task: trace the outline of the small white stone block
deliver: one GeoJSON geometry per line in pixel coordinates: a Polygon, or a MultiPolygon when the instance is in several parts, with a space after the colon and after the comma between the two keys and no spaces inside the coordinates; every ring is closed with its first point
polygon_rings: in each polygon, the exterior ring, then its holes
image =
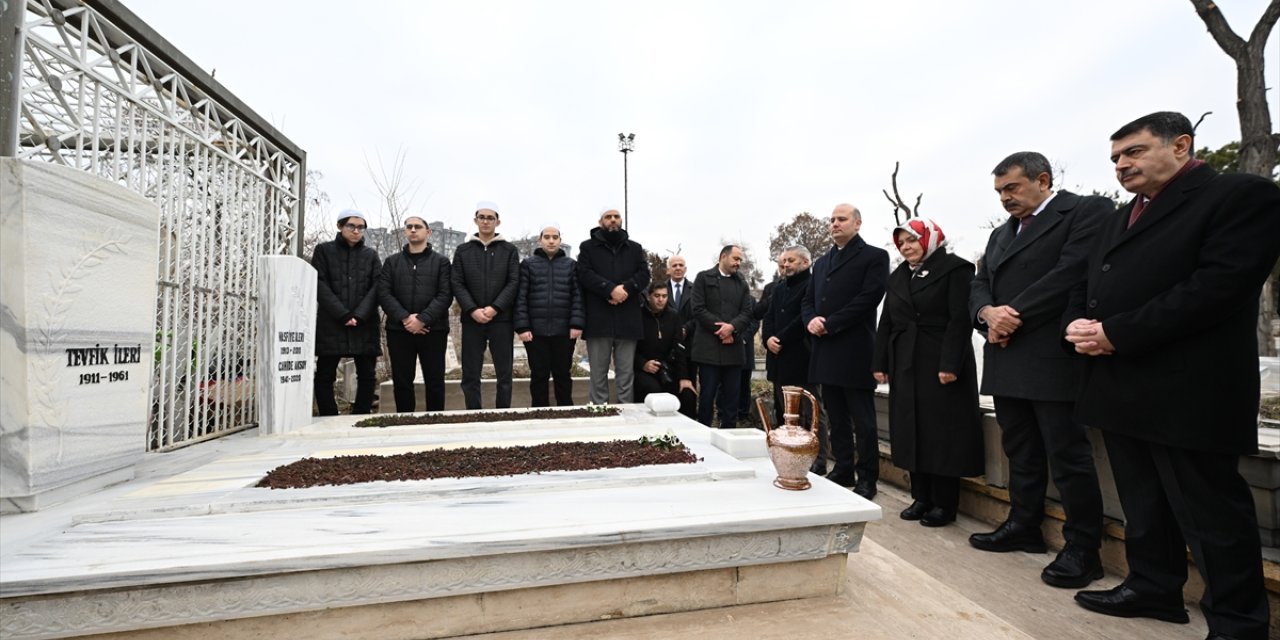
{"type": "Polygon", "coordinates": [[[259,365],[257,394],[259,414],[259,435],[273,435],[292,431],[311,423],[317,302],[317,272],[308,262],[293,256],[259,256],[259,311],[259,365]]]}
{"type": "Polygon", "coordinates": [[[654,415],[661,416],[675,415],[679,411],[680,401],[676,396],[666,393],[654,393],[647,396],[644,403],[647,409],[654,415]]]}
{"type": "Polygon", "coordinates": [[[0,312],[0,456],[0,512],[31,511],[133,476],[133,466],[143,456],[147,433],[151,379],[155,358],[154,346],[160,212],[152,202],[126,188],[86,172],[49,163],[3,158],[0,162],[0,312]]]}
{"type": "Polygon", "coordinates": [[[768,457],[768,452],[766,434],[760,430],[752,428],[737,428],[733,429],[710,429],[710,442],[716,447],[736,458],[741,459],[757,457],[768,457]]]}

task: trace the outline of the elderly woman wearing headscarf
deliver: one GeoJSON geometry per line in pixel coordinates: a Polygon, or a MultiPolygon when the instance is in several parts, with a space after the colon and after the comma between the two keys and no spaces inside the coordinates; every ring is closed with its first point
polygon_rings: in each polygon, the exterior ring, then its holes
{"type": "Polygon", "coordinates": [[[891,274],[877,332],[873,369],[877,382],[890,384],[890,439],[893,464],[910,472],[912,504],[899,515],[905,520],[919,520],[923,526],[938,527],[954,522],[959,500],[959,478],[980,475],[984,472],[982,434],[977,403],[977,375],[970,333],[972,324],[968,314],[968,296],[975,265],[946,251],[944,234],[934,221],[917,217],[894,229],[894,241],[904,260],[891,274]]]}

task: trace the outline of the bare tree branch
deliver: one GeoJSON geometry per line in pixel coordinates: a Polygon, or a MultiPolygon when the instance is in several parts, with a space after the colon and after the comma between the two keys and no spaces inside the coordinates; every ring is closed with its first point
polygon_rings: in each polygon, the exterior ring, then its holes
{"type": "Polygon", "coordinates": [[[891,182],[893,193],[892,198],[886,190],[882,190],[885,196],[894,207],[895,224],[901,225],[905,221],[919,216],[919,207],[923,194],[919,194],[916,200],[916,205],[914,209],[906,204],[901,197],[897,181],[900,166],[900,162],[895,162],[895,168],[891,176],[891,182]],[[905,218],[899,218],[899,211],[905,211],[905,218]]]}
{"type": "Polygon", "coordinates": [[[1256,55],[1263,55],[1270,32],[1280,18],[1280,0],[1272,0],[1250,34],[1248,45],[1250,49],[1256,49],[1256,55]]]}
{"type": "Polygon", "coordinates": [[[1192,128],[1193,132],[1197,130],[1200,125],[1208,115],[1210,115],[1214,112],[1208,111],[1202,114],[1198,120],[1194,123],[1192,128]]]}
{"type": "Polygon", "coordinates": [[[408,152],[399,148],[390,167],[385,166],[379,152],[374,152],[378,163],[376,172],[366,155],[365,162],[367,171],[379,195],[380,207],[387,217],[388,228],[395,230],[402,226],[403,221],[410,213],[420,187],[418,180],[406,180],[405,175],[405,163],[408,152]]]}
{"type": "MultiPolygon", "coordinates": [[[[1235,33],[1216,4],[1210,0],[1190,0],[1200,18],[1206,25],[1210,34],[1223,50],[1234,59],[1238,59],[1243,56],[1246,42],[1235,33]]],[[[1273,5],[1280,1],[1280,0],[1273,0],[1273,5]]]]}

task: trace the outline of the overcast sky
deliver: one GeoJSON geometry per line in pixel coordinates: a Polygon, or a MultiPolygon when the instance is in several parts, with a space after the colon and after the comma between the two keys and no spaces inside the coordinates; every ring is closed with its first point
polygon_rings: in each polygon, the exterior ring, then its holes
{"type": "MultiPolygon", "coordinates": [[[[364,163],[405,151],[407,175],[421,184],[415,208],[425,218],[470,231],[477,200],[498,202],[506,235],[530,234],[550,220],[562,224],[566,243],[583,241],[602,207],[623,208],[623,161],[616,144],[619,131],[637,134],[630,164],[629,231],[644,247],[666,255],[681,246],[692,267],[711,266],[722,238],[746,244],[763,261],[771,229],[803,210],[825,217],[838,202],[853,201],[864,214],[863,236],[873,244],[888,247],[893,210],[882,194],[897,160],[904,199],[924,192],[922,214],[935,218],[965,257],[973,258],[985,244],[984,222],[1004,215],[992,188],[991,167],[1013,150],[1039,150],[1066,171],[1062,186],[1074,190],[1115,190],[1107,137],[1119,126],[1151,111],[1213,112],[1198,130],[1197,145],[1216,147],[1239,138],[1234,65],[1212,40],[1188,0],[799,2],[487,2],[280,0],[124,0],[124,4],[307,152],[309,168],[321,171],[334,211],[353,206],[369,211],[377,227],[378,201],[364,163]]],[[[1246,38],[1266,4],[1264,0],[1222,0],[1219,4],[1234,29],[1246,38]]],[[[1279,77],[1276,31],[1267,50],[1269,80],[1279,77]]],[[[1274,123],[1278,98],[1269,93],[1274,123]]]]}

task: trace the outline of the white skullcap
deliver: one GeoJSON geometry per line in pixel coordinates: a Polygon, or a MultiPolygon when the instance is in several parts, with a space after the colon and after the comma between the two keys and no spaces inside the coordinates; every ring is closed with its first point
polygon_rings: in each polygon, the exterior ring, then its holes
{"type": "Polygon", "coordinates": [[[606,206],[601,209],[598,214],[598,218],[603,217],[606,212],[611,211],[621,211],[614,207],[610,206],[606,206]]]}
{"type": "Polygon", "coordinates": [[[477,212],[483,209],[491,210],[496,214],[500,212],[497,204],[491,201],[479,201],[476,205],[475,209],[477,212]]]}
{"type": "Polygon", "coordinates": [[[364,221],[367,226],[368,222],[367,219],[363,213],[354,209],[348,209],[340,212],[337,216],[336,221],[340,222],[345,219],[352,217],[357,217],[364,221]]]}
{"type": "Polygon", "coordinates": [[[539,230],[539,235],[541,235],[541,232],[548,228],[553,228],[562,233],[562,227],[556,222],[552,221],[543,224],[539,230]]]}

